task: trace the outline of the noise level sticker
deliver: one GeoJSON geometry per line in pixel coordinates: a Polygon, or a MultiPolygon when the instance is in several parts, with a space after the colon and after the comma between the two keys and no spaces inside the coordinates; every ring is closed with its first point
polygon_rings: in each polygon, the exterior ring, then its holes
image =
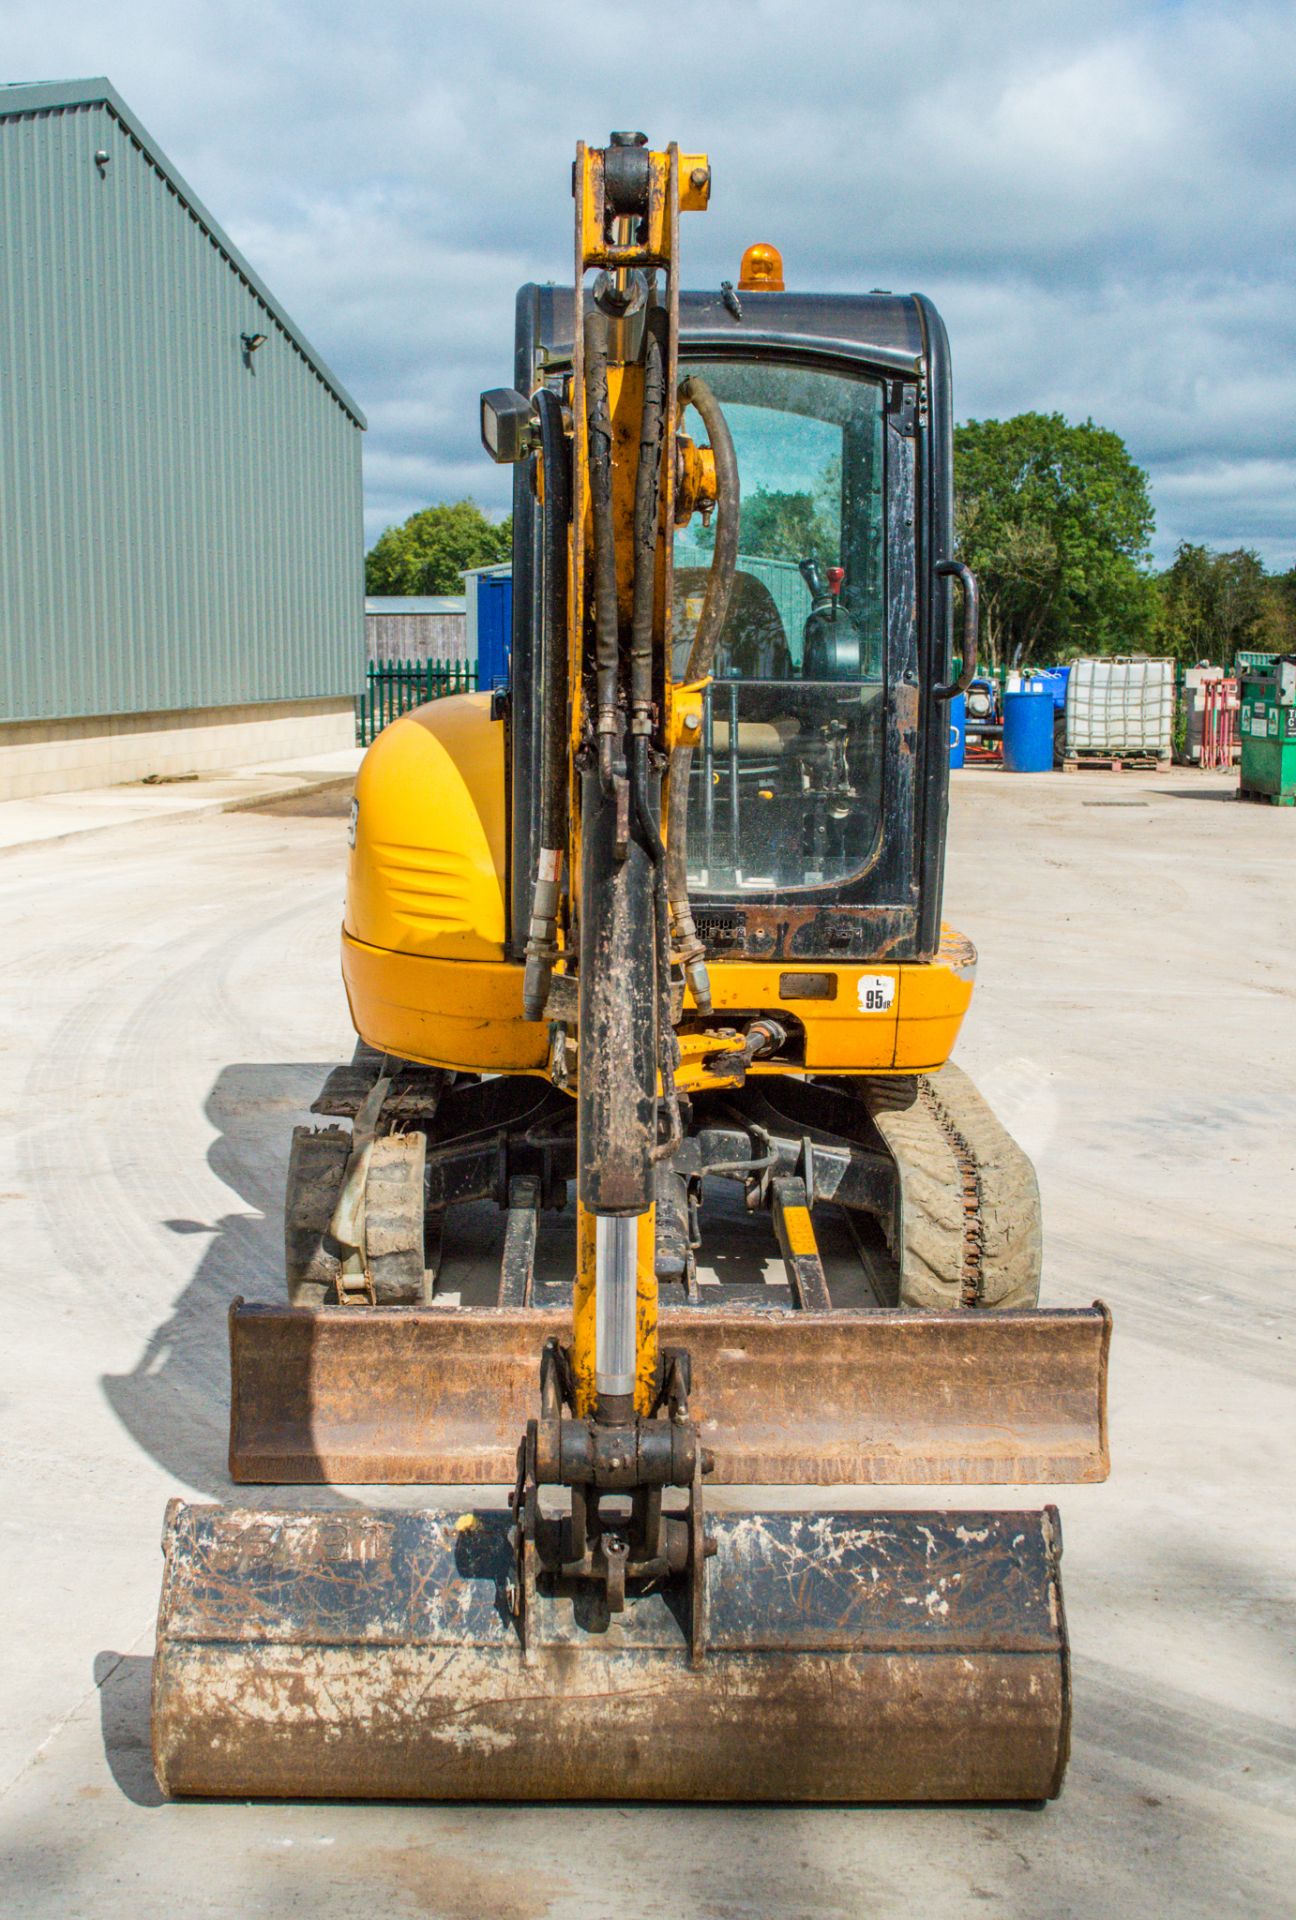
{"type": "Polygon", "coordinates": [[[858,981],[858,1003],[860,1011],[865,1013],[884,1012],[892,1006],[895,994],[896,982],[893,976],[861,975],[858,981]]]}

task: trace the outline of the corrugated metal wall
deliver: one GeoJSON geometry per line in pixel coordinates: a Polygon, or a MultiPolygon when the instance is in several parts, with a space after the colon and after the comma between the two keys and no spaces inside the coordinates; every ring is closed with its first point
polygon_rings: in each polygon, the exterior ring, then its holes
{"type": "Polygon", "coordinates": [[[85,105],[0,117],[0,719],[29,719],[174,709],[354,694],[364,673],[360,428],[108,106],[85,105]],[[246,365],[240,334],[269,336],[246,365]]]}

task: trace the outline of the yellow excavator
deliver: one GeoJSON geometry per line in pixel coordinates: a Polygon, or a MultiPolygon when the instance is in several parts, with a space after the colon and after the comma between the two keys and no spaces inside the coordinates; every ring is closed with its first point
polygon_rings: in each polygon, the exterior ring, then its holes
{"type": "Polygon", "coordinates": [[[977,584],[953,555],[950,374],[945,329],[925,298],[788,293],[775,248],[750,246],[736,287],[680,289],[679,219],[708,205],[708,159],[621,132],[575,156],[575,285],[525,286],[518,298],[514,384],[482,396],[485,450],[514,469],[513,630],[508,685],[426,705],[389,725],[365,756],[353,809],[342,967],[359,1044],[293,1137],[286,1215],[287,1301],[233,1304],[231,1472],[238,1483],[513,1488],[499,1506],[169,1507],[154,1675],[153,1741],[159,1783],[176,1795],[698,1800],[1044,1800],[1059,1791],[1069,1749],[1070,1685],[1056,1510],[719,1509],[712,1486],[1029,1485],[1106,1476],[1106,1309],[1040,1310],[1040,1212],[1032,1167],[949,1056],[972,991],[975,952],[941,920],[950,702],[977,666],[977,584]],[[494,1201],[503,1214],[497,1256],[455,1258],[456,1225],[494,1201]],[[953,673],[953,615],[961,598],[961,662],[953,673]]]}

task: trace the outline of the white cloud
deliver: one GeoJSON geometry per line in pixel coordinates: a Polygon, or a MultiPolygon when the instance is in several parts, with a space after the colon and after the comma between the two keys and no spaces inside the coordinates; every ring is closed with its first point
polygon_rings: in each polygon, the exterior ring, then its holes
{"type": "Polygon", "coordinates": [[[678,0],[571,0],[558,12],[495,0],[461,6],[394,0],[361,11],[335,0],[196,0],[164,19],[147,0],[53,0],[0,23],[0,60],[9,79],[107,72],[371,416],[367,463],[370,532],[441,493],[506,508],[509,479],[476,451],[476,393],[511,376],[513,293],[520,281],[570,273],[569,165],[574,142],[629,123],[710,151],[716,176],[712,212],[685,227],[690,279],[715,285],[755,236],[781,243],[792,281],[814,288],[921,287],[935,296],[951,328],[960,412],[975,415],[1054,407],[1116,428],[1152,475],[1162,555],[1181,537],[1258,544],[1273,564],[1296,560],[1296,493],[1271,481],[1296,455],[1296,332],[1291,237],[1296,221],[1291,111],[1296,45],[1285,0],[1183,0],[982,0],[713,0],[704,11],[678,0]]]}

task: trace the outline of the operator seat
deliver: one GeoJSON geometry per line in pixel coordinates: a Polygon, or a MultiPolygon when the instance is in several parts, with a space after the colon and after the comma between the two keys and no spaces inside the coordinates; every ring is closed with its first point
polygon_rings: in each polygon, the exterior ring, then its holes
{"type": "MultiPolygon", "coordinates": [[[[735,572],[732,594],[713,669],[716,680],[732,678],[787,681],[795,677],[783,621],[769,588],[755,575],[740,569],[735,572]]],[[[701,614],[709,570],[701,568],[679,568],[674,575],[673,616],[673,672],[680,679],[686,670],[688,654],[701,614]]]]}

